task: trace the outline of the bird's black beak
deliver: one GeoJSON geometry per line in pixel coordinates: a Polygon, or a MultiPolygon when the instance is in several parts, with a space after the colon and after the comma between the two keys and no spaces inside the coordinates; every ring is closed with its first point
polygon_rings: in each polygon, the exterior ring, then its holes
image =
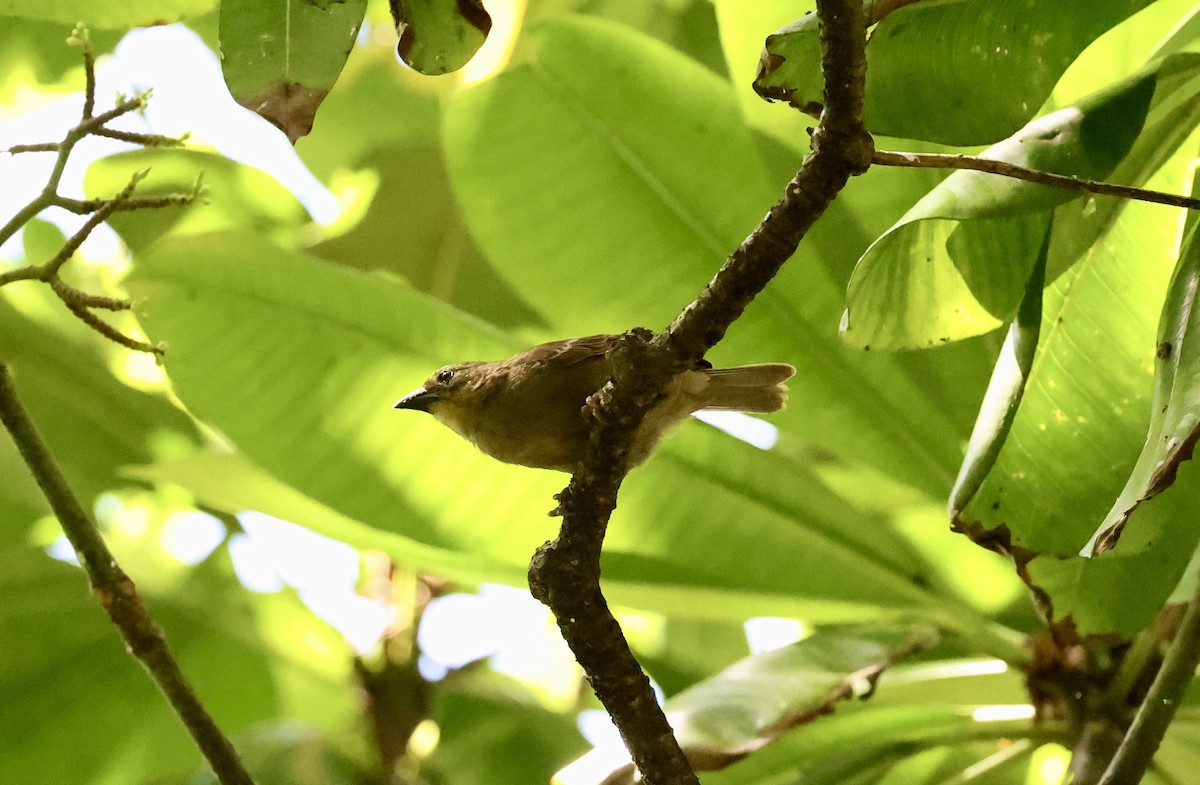
{"type": "Polygon", "coordinates": [[[394,404],[394,408],[399,409],[407,409],[428,412],[431,405],[440,399],[437,393],[429,391],[422,387],[414,391],[403,397],[394,404]]]}

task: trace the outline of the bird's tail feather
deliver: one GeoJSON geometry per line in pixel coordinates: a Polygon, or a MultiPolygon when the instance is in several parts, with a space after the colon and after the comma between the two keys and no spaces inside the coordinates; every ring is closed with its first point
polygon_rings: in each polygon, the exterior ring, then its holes
{"type": "Polygon", "coordinates": [[[706,370],[705,374],[708,378],[705,409],[728,410],[759,413],[769,413],[782,409],[787,400],[787,388],[785,382],[795,374],[796,370],[792,365],[780,363],[771,363],[732,368],[706,370]]]}

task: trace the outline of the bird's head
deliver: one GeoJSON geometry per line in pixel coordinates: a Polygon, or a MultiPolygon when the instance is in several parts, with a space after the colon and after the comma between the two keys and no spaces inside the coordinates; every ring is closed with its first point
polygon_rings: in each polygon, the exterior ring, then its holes
{"type": "Polygon", "coordinates": [[[463,419],[489,394],[491,377],[487,372],[488,363],[476,362],[464,362],[445,366],[433,373],[420,388],[406,395],[394,404],[394,408],[424,411],[458,431],[462,432],[463,419]]]}

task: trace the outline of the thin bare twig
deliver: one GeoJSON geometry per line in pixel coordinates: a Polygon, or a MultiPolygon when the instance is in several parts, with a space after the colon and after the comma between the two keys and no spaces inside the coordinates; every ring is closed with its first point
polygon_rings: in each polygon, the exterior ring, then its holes
{"type": "Polygon", "coordinates": [[[47,281],[56,276],[63,265],[72,257],[92,231],[117,210],[119,205],[131,197],[139,182],[146,177],[147,169],[136,172],[122,191],[106,202],[90,216],[83,226],[72,235],[52,258],[40,266],[42,280],[47,281]]]}
{"type": "Polygon", "coordinates": [[[112,341],[132,350],[159,355],[164,354],[164,346],[151,344],[127,336],[108,323],[102,320],[86,307],[67,301],[66,306],[74,315],[98,333],[112,341]]]}
{"type": "Polygon", "coordinates": [[[59,277],[60,270],[72,257],[94,229],[116,212],[187,205],[199,199],[203,191],[199,180],[191,193],[140,197],[132,195],[138,184],[146,175],[146,170],[136,172],[123,190],[111,199],[79,200],[61,196],[57,191],[68,160],[76,144],[89,135],[103,136],[146,146],[178,146],[186,139],[108,129],[107,123],[146,105],[150,91],[128,98],[120,98],[114,108],[95,115],[95,56],[86,27],[78,26],[69,41],[82,48],[85,68],[85,96],[80,122],[68,131],[60,142],[19,145],[9,148],[8,153],[55,152],[56,158],[43,190],[0,228],[0,244],[5,242],[46,208],[58,207],[88,218],[51,259],[40,265],[30,265],[0,274],[0,286],[22,280],[39,280],[48,284],[76,317],[105,337],[133,350],[162,354],[162,348],[127,336],[97,317],[90,309],[123,310],[130,308],[127,301],[116,298],[88,294],[66,284],[59,277]]]}
{"type": "Polygon", "coordinates": [[[623,738],[644,780],[653,785],[694,785],[697,780],[599,588],[599,559],[604,536],[627,466],[626,457],[633,434],[670,379],[696,362],[715,344],[797,248],[797,244],[852,175],[867,170],[873,142],[860,123],[866,65],[863,10],[861,0],[818,0],[817,13],[821,23],[822,69],[826,84],[826,110],[813,138],[813,151],[764,220],[731,256],[695,302],[688,306],[666,333],[655,336],[644,330],[628,333],[613,352],[614,380],[589,399],[588,408],[595,420],[586,455],[559,499],[558,513],[564,517],[559,536],[535,553],[529,574],[532,593],[552,609],[565,638],[623,738]]]}
{"type": "Polygon", "coordinates": [[[132,306],[131,301],[123,299],[90,294],[75,288],[64,282],[61,278],[55,277],[49,282],[52,289],[64,304],[113,311],[129,310],[132,306]]]}
{"type": "Polygon", "coordinates": [[[72,491],[39,432],[22,405],[7,367],[0,362],[0,419],[9,432],[27,466],[44,494],[87,574],[94,594],[120,632],[130,653],[139,659],[178,715],[223,785],[254,785],[234,748],[205,709],[168,649],[163,633],[144,607],[133,582],[116,561],[94,524],[72,491]]]}
{"type": "Polygon", "coordinates": [[[80,47],[83,53],[85,74],[85,100],[82,115],[84,119],[90,118],[94,115],[96,82],[95,77],[95,53],[90,41],[90,34],[86,27],[79,25],[73,31],[70,37],[69,42],[80,47]]]}
{"type": "Polygon", "coordinates": [[[28,203],[0,228],[0,245],[6,242],[22,227],[34,218],[43,210],[50,205],[51,197],[44,192],[28,203]]]}
{"type": "Polygon", "coordinates": [[[1200,198],[1162,192],[1035,170],[999,160],[956,154],[915,153],[883,151],[875,150],[872,159],[873,164],[900,167],[973,170],[1022,180],[1052,187],[1086,192],[1192,209],[1200,209],[1200,198]]]}
{"type": "Polygon", "coordinates": [[[58,152],[61,143],[54,143],[39,143],[16,145],[10,147],[2,151],[11,154],[15,154],[37,152],[58,152]]]}
{"type": "MultiPolygon", "coordinates": [[[[128,212],[145,209],[155,209],[186,206],[192,204],[203,196],[204,191],[201,187],[187,193],[175,193],[151,196],[131,196],[115,206],[115,212],[128,212]]],[[[90,214],[105,205],[111,199],[95,199],[79,200],[55,195],[50,206],[59,207],[78,215],[90,214]]]]}
{"type": "Polygon", "coordinates": [[[104,137],[139,145],[143,147],[179,147],[185,144],[188,137],[187,133],[180,137],[168,137],[163,135],[124,131],[123,130],[101,127],[93,130],[92,135],[104,137]]]}

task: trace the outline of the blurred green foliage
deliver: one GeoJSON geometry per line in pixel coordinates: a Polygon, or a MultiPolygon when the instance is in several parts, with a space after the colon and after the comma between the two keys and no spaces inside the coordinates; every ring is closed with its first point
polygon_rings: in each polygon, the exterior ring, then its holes
{"type": "MultiPolygon", "coordinates": [[[[307,27],[260,30],[230,2],[221,10],[221,43],[250,52],[259,33],[293,44],[254,89],[302,74],[329,92],[295,152],[340,203],[340,217],[323,226],[268,172],[204,148],[126,151],[92,162],[82,183],[88,197],[108,197],[146,166],[145,194],[187,191],[202,174],[205,201],[184,211],[120,213],[110,220],[125,256],[73,259],[66,272],[84,290],[133,296],[136,315],[117,323],[168,345],[162,368],[146,366],[85,328],[34,282],[0,289],[0,357],[84,502],[116,498],[138,526],[106,520],[106,531],[216,719],[229,731],[262,782],[382,783],[379,733],[394,733],[405,783],[541,783],[587,750],[574,716],[594,703],[578,673],[540,687],[479,662],[428,684],[415,677],[415,631],[430,596],[494,582],[521,585],[530,554],[555,531],[545,514],[566,477],[493,463],[433,421],[389,407],[444,362],[497,359],[540,340],[669,324],[762,217],[809,149],[804,116],[754,95],[754,60],[768,36],[809,8],[782,0],[512,0],[487,4],[495,25],[476,58],[459,74],[423,78],[398,63],[385,9],[371,5],[355,44],[342,8],[337,32],[320,28],[331,3],[307,3],[307,27]],[[390,715],[355,676],[355,650],[292,591],[250,592],[236,572],[240,512],[270,513],[360,549],[363,589],[398,619],[361,661],[404,684],[390,715]],[[180,563],[160,537],[172,513],[200,508],[222,517],[227,540],[195,567],[180,563]],[[303,45],[313,33],[349,50],[347,59],[303,45]],[[371,571],[381,554],[399,568],[388,582],[371,571]]],[[[1189,340],[1190,299],[1169,293],[1182,227],[1177,209],[1062,192],[1047,200],[991,178],[876,168],[852,181],[765,292],[711,354],[714,364],[787,361],[799,367],[773,448],[761,450],[701,422],[688,423],[627,480],[606,545],[604,583],[650,673],[702,728],[723,766],[704,783],[941,783],[995,758],[978,783],[1034,784],[1075,733],[1045,698],[1048,726],[1028,722],[1022,636],[1053,632],[1105,680],[1121,668],[1130,641],[1146,638],[1197,548],[1195,472],[1184,463],[1173,486],[1133,510],[1117,548],[1098,558],[1079,556],[1136,471],[1181,456],[1146,440],[1155,388],[1170,376],[1172,436],[1187,439],[1200,415],[1191,351],[1163,363],[1159,320],[1172,325],[1173,353],[1189,340]],[[1007,419],[979,406],[990,384],[1012,384],[992,369],[1044,239],[1050,254],[1037,343],[1007,419]],[[741,623],[756,616],[790,617],[818,627],[807,649],[749,661],[741,623]],[[952,531],[944,507],[974,428],[996,438],[953,522],[977,541],[1017,550],[1016,563],[952,531]],[[941,643],[881,677],[871,700],[838,700],[868,691],[856,671],[889,662],[873,641],[931,641],[932,624],[941,643]],[[833,713],[779,735],[816,707],[833,713]]],[[[1109,2],[1102,25],[1083,3],[1038,2],[1031,18],[990,0],[964,0],[881,20],[872,109],[881,148],[931,150],[950,140],[1054,148],[1060,168],[1180,192],[1197,153],[1196,2],[1109,2]],[[1063,106],[1068,131],[1103,117],[1103,140],[1051,139],[1038,119],[1063,106]]],[[[0,739],[0,781],[29,781],[35,771],[67,784],[201,782],[199,758],[90,598],[80,572],[49,557],[46,507],[7,439],[0,446],[0,739]]],[[[104,30],[93,39],[109,49],[125,27],[184,18],[212,40],[214,2],[173,3],[147,18],[142,3],[39,4],[0,0],[0,116],[20,115],[79,81],[77,54],[59,43],[71,13],[104,30]]],[[[1200,714],[1185,708],[1158,757],[1163,773],[1187,781],[1200,714]]],[[[52,224],[33,221],[6,266],[43,262],[63,241],[52,224]]],[[[797,59],[773,77],[812,87],[801,50],[780,49],[797,59]]],[[[570,768],[565,782],[599,782],[620,765],[570,768]]]]}

